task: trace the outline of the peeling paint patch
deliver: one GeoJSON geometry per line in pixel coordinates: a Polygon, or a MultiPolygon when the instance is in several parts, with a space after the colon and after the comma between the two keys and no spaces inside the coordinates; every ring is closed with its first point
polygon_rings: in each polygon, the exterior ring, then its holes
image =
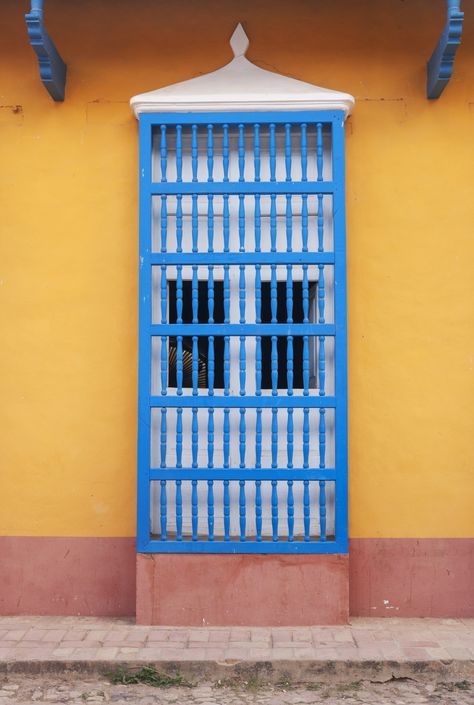
{"type": "Polygon", "coordinates": [[[0,105],[0,125],[7,125],[20,126],[23,124],[24,118],[23,106],[19,104],[13,104],[11,105],[0,105]]]}

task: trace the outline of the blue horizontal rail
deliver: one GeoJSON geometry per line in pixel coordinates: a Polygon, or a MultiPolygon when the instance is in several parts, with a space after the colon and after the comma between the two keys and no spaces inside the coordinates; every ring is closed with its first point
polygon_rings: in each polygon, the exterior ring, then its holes
{"type": "Polygon", "coordinates": [[[287,538],[282,537],[275,541],[270,538],[259,542],[247,540],[242,542],[237,539],[226,541],[215,540],[211,542],[186,540],[178,541],[173,540],[161,541],[151,540],[142,546],[138,544],[138,549],[142,551],[172,553],[207,553],[211,551],[215,553],[254,553],[273,554],[290,553],[295,554],[316,553],[347,553],[347,542],[327,540],[323,541],[316,540],[304,541],[291,541],[287,538]]]}
{"type": "Polygon", "coordinates": [[[307,264],[333,264],[335,260],[334,253],[330,252],[251,252],[244,253],[234,252],[207,253],[153,253],[149,256],[149,260],[152,265],[222,265],[226,264],[247,265],[258,264],[262,265],[307,264]]]}
{"type": "Polygon", "coordinates": [[[251,114],[247,112],[232,112],[190,113],[161,113],[157,114],[145,113],[140,114],[140,123],[144,128],[162,125],[194,125],[205,126],[209,123],[216,125],[229,125],[249,124],[249,117],[254,124],[266,125],[270,124],[281,125],[288,123],[297,124],[305,123],[309,124],[324,123],[344,123],[344,111],[340,111],[320,111],[316,113],[312,111],[300,111],[296,113],[292,111],[285,111],[259,112],[251,114]]]}
{"type": "Polygon", "coordinates": [[[269,396],[211,396],[176,396],[165,395],[161,396],[151,396],[149,405],[153,408],[265,408],[336,408],[336,398],[332,396],[286,396],[281,395],[269,396]]]}
{"type": "Polygon", "coordinates": [[[300,194],[332,194],[336,192],[336,184],[330,181],[310,182],[246,182],[242,181],[230,182],[191,182],[152,182],[149,188],[150,194],[162,196],[171,195],[252,195],[259,194],[276,195],[281,194],[285,195],[300,194]]]}
{"type": "Polygon", "coordinates": [[[169,480],[225,480],[234,481],[247,480],[251,481],[258,480],[276,481],[301,480],[316,480],[335,481],[337,477],[336,470],[330,468],[324,469],[318,468],[310,469],[300,468],[286,469],[264,468],[253,469],[231,468],[178,468],[152,468],[149,472],[149,479],[154,481],[169,480]]]}
{"type": "Polygon", "coordinates": [[[301,336],[305,335],[312,336],[322,335],[327,336],[335,336],[336,327],[331,324],[293,324],[279,323],[239,324],[222,324],[218,323],[208,324],[188,323],[190,324],[157,324],[149,326],[151,335],[157,335],[174,336],[178,335],[189,336],[206,336],[210,335],[237,336],[273,335],[278,336],[301,336]]]}

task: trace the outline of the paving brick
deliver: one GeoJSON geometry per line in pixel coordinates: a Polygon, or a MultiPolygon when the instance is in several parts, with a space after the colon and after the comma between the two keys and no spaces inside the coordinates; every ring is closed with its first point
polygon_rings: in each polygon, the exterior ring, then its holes
{"type": "Polygon", "coordinates": [[[85,637],[87,632],[83,630],[78,631],[76,630],[68,630],[65,634],[62,639],[63,642],[68,641],[78,642],[82,641],[85,637]]]}
{"type": "Polygon", "coordinates": [[[213,631],[211,631],[209,635],[209,641],[212,642],[227,642],[229,641],[230,633],[229,631],[217,630],[213,631]]]}
{"type": "Polygon", "coordinates": [[[248,658],[250,651],[250,645],[248,648],[242,647],[231,647],[225,649],[225,659],[231,659],[244,660],[248,658]]]}
{"type": "Polygon", "coordinates": [[[60,642],[66,634],[66,630],[61,630],[53,629],[51,630],[47,630],[45,635],[42,640],[44,642],[60,642]]]}
{"type": "Polygon", "coordinates": [[[33,641],[40,642],[48,632],[44,629],[40,630],[36,629],[29,629],[25,634],[22,639],[24,641],[33,641]]]}
{"type": "Polygon", "coordinates": [[[425,648],[417,647],[409,647],[407,648],[402,648],[402,654],[409,659],[424,661],[430,659],[429,652],[425,648]]]}
{"type": "Polygon", "coordinates": [[[2,642],[5,641],[18,641],[22,640],[27,631],[26,629],[24,630],[18,630],[12,629],[14,630],[7,630],[2,638],[2,642]]]}
{"type": "Polygon", "coordinates": [[[160,630],[152,629],[147,632],[143,632],[143,636],[150,642],[159,642],[163,643],[169,641],[173,635],[173,633],[167,630],[160,630]]]}
{"type": "Polygon", "coordinates": [[[169,642],[173,644],[173,646],[176,646],[176,643],[183,642],[181,643],[186,643],[188,640],[189,636],[187,630],[185,631],[181,631],[173,633],[170,635],[169,642]]]}
{"type": "Polygon", "coordinates": [[[246,641],[251,642],[251,630],[247,629],[233,628],[230,634],[230,642],[238,641],[239,642],[246,641]]]}
{"type": "Polygon", "coordinates": [[[449,662],[453,660],[468,662],[474,660],[474,620],[404,620],[399,618],[352,620],[351,625],[338,627],[252,628],[248,627],[220,628],[183,628],[135,626],[131,620],[122,619],[58,617],[0,618],[0,660],[35,661],[39,660],[92,661],[199,661],[204,660],[224,662],[287,660],[343,661],[356,662],[389,660],[407,663],[417,661],[449,662]]]}
{"type": "Polygon", "coordinates": [[[209,642],[209,632],[206,628],[206,630],[190,630],[190,632],[188,640],[190,645],[194,642],[209,642]]]}

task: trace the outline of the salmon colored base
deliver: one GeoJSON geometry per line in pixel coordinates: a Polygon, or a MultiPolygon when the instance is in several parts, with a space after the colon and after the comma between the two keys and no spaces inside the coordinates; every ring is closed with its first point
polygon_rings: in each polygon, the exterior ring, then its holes
{"type": "Polygon", "coordinates": [[[347,619],[347,601],[350,588],[350,615],[355,616],[443,617],[474,617],[474,539],[351,539],[349,556],[290,556],[157,555],[135,554],[134,538],[46,537],[0,537],[0,614],[133,616],[137,597],[138,622],[172,624],[201,624],[204,617],[211,625],[220,622],[239,624],[282,624],[291,619],[293,624],[340,623],[347,619]],[[138,571],[135,588],[136,560],[138,571]]]}
{"type": "Polygon", "coordinates": [[[130,538],[61,537],[0,537],[0,614],[7,615],[29,614],[35,615],[132,616],[135,611],[135,540],[130,538]]]}
{"type": "Polygon", "coordinates": [[[195,554],[137,554],[137,623],[185,626],[225,626],[229,625],[288,626],[347,623],[349,614],[349,564],[347,555],[277,555],[195,554]]]}
{"type": "Polygon", "coordinates": [[[438,538],[424,539],[363,539],[350,540],[350,616],[396,617],[449,617],[453,618],[474,617],[474,539],[442,539],[438,538]]]}

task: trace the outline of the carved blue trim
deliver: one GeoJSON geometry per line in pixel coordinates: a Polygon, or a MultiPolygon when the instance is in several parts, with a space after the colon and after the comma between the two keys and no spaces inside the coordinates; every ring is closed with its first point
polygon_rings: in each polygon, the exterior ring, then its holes
{"type": "Polygon", "coordinates": [[[49,36],[44,26],[43,19],[43,0],[32,0],[30,13],[25,14],[26,22],[30,43],[38,58],[41,80],[55,102],[64,100],[67,67],[57,50],[53,42],[49,36]]]}
{"type": "Polygon", "coordinates": [[[427,65],[427,97],[430,99],[435,99],[439,97],[447,85],[452,75],[455,57],[458,48],[461,43],[462,31],[464,14],[460,8],[460,0],[448,0],[448,13],[446,25],[435,49],[427,65]]]}

